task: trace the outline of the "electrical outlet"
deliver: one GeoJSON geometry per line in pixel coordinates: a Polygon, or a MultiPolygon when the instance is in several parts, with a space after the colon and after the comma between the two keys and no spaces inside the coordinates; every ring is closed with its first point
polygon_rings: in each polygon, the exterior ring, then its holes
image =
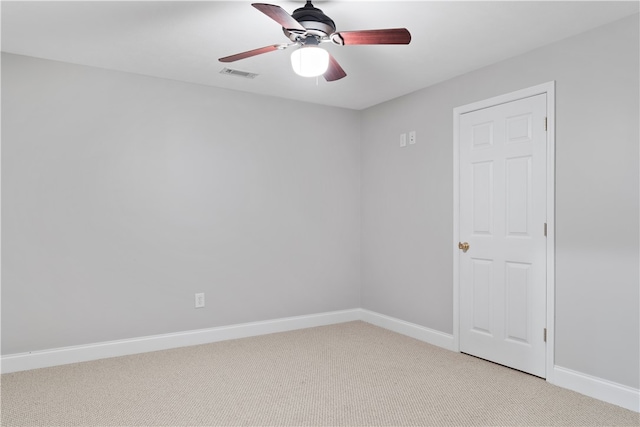
{"type": "Polygon", "coordinates": [[[195,308],[200,308],[205,307],[205,294],[203,293],[196,293],[195,296],[195,308]]]}
{"type": "Polygon", "coordinates": [[[406,138],[406,133],[402,133],[400,136],[400,147],[405,147],[407,145],[406,138]]]}
{"type": "Polygon", "coordinates": [[[411,131],[409,134],[409,144],[416,144],[416,131],[411,131]]]}

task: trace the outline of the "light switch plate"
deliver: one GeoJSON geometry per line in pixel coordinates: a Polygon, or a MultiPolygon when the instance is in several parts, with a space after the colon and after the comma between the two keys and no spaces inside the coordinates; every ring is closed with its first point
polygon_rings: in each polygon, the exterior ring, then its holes
{"type": "Polygon", "coordinates": [[[416,131],[411,131],[409,134],[409,144],[416,144],[416,131]]]}

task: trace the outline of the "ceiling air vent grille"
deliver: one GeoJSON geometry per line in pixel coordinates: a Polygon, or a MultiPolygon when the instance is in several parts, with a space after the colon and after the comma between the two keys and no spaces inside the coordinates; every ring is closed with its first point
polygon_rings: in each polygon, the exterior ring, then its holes
{"type": "Polygon", "coordinates": [[[229,75],[236,76],[251,79],[252,79],[258,76],[258,74],[241,71],[227,68],[223,68],[219,73],[229,75]]]}

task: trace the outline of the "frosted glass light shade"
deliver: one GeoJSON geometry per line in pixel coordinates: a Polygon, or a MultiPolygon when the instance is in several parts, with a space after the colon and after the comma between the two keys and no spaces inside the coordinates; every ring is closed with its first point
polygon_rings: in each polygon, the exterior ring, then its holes
{"type": "Polygon", "coordinates": [[[325,73],[329,64],[329,53],[325,50],[316,46],[309,46],[307,47],[302,47],[292,52],[291,57],[292,66],[295,73],[304,77],[315,77],[325,73]]]}

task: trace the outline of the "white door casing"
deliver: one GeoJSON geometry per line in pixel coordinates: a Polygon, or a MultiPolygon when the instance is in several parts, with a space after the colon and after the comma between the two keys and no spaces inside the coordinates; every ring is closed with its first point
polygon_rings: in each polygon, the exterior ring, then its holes
{"type": "Polygon", "coordinates": [[[553,137],[548,130],[553,107],[553,83],[454,109],[455,156],[454,235],[454,347],[458,350],[546,378],[553,361],[552,327],[553,323],[553,295],[547,295],[553,288],[553,169],[553,137]],[[458,249],[458,242],[468,242],[468,252],[458,249]]]}

